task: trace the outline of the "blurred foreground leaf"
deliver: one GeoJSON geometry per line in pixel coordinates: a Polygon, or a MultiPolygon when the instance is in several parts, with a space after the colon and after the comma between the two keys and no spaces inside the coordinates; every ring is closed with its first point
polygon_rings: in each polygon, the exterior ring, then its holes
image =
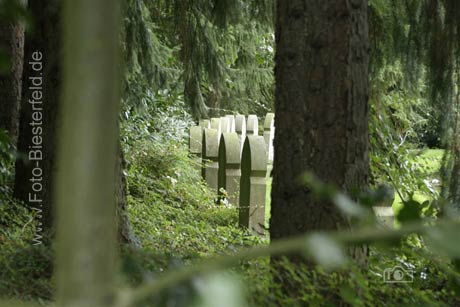
{"type": "Polygon", "coordinates": [[[327,268],[336,268],[342,266],[347,263],[347,258],[344,253],[342,248],[339,243],[328,236],[323,234],[313,234],[307,241],[307,253],[319,264],[327,268]]]}
{"type": "Polygon", "coordinates": [[[215,273],[205,277],[202,282],[197,284],[198,291],[200,295],[199,303],[195,306],[204,307],[213,307],[217,306],[222,307],[240,307],[246,305],[243,299],[243,295],[241,287],[238,280],[234,277],[228,274],[222,273],[215,273]]]}

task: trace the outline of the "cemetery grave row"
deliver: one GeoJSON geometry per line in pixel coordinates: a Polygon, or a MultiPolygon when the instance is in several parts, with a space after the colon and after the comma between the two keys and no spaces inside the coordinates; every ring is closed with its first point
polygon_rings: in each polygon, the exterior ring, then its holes
{"type": "Polygon", "coordinates": [[[198,126],[190,127],[190,152],[194,155],[197,166],[200,170],[203,178],[216,193],[224,193],[229,203],[239,206],[239,224],[260,234],[264,234],[265,217],[266,183],[269,168],[273,160],[274,114],[268,113],[264,122],[263,135],[259,135],[259,121],[256,115],[249,115],[246,119],[245,115],[229,115],[208,120],[201,120],[198,126]]]}
{"type": "MultiPolygon", "coordinates": [[[[239,211],[239,224],[259,234],[265,234],[265,209],[267,181],[273,160],[273,144],[275,128],[275,114],[267,113],[263,126],[263,135],[259,135],[259,121],[257,115],[251,115],[247,117],[243,115],[228,115],[218,118],[205,119],[200,121],[198,126],[190,127],[189,144],[190,152],[194,157],[197,166],[203,178],[214,191],[227,199],[232,205],[238,205],[239,211]]],[[[373,207],[380,223],[392,228],[393,222],[393,215],[391,207],[373,207]]]]}

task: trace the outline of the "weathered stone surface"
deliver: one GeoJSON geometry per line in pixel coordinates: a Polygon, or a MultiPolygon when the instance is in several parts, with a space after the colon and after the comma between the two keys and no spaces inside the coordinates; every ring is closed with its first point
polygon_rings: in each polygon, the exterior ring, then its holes
{"type": "Polygon", "coordinates": [[[190,152],[194,154],[199,154],[201,157],[202,149],[202,138],[203,128],[199,126],[193,126],[190,128],[189,143],[190,152]]]}
{"type": "Polygon", "coordinates": [[[236,115],[235,120],[235,130],[238,136],[240,142],[241,152],[243,147],[245,138],[246,138],[246,119],[244,115],[236,115]]]}
{"type": "Polygon", "coordinates": [[[222,133],[226,133],[231,132],[230,129],[231,128],[230,125],[229,119],[226,117],[221,117],[220,119],[221,127],[221,131],[222,133]]]}
{"type": "Polygon", "coordinates": [[[236,132],[235,129],[235,116],[233,115],[227,115],[224,117],[228,118],[229,122],[229,129],[230,131],[228,132],[236,132]]]}
{"type": "Polygon", "coordinates": [[[212,129],[221,130],[220,118],[211,118],[210,122],[211,128],[212,129]]]}
{"type": "Polygon", "coordinates": [[[241,165],[240,195],[239,200],[239,221],[240,225],[248,228],[260,234],[264,234],[265,214],[266,186],[267,160],[264,137],[260,136],[248,135],[244,143],[241,165]]]}
{"type": "Polygon", "coordinates": [[[389,228],[393,228],[394,226],[394,214],[391,206],[374,206],[373,209],[377,219],[378,223],[383,226],[389,228]]]}
{"type": "Polygon", "coordinates": [[[218,189],[218,164],[219,142],[219,134],[218,130],[205,128],[203,132],[202,150],[203,162],[202,175],[210,187],[217,193],[218,189]]]}
{"type": "Polygon", "coordinates": [[[237,205],[239,201],[239,190],[241,174],[240,164],[241,160],[240,143],[237,134],[231,132],[229,133],[223,133],[220,140],[219,153],[219,177],[218,184],[219,192],[222,187],[227,193],[227,199],[232,204],[237,205]]]}
{"type": "Polygon", "coordinates": [[[203,132],[203,128],[199,126],[194,126],[190,128],[189,141],[189,148],[190,152],[193,156],[193,159],[196,164],[196,168],[200,171],[201,171],[202,165],[201,167],[202,159],[202,146],[203,132]]]}
{"type": "Polygon", "coordinates": [[[247,136],[252,135],[258,135],[258,119],[256,115],[249,115],[247,120],[246,133],[247,136]]]}
{"type": "Polygon", "coordinates": [[[274,113],[267,113],[264,123],[264,139],[266,143],[266,148],[268,160],[268,162],[272,162],[273,160],[273,152],[274,154],[273,146],[273,142],[275,129],[274,122],[274,113]]]}
{"type": "Polygon", "coordinates": [[[199,126],[201,126],[203,128],[211,128],[211,121],[208,119],[203,119],[199,121],[199,126]]]}
{"type": "Polygon", "coordinates": [[[211,129],[216,129],[218,132],[218,138],[220,141],[220,137],[222,132],[221,122],[220,118],[211,118],[211,129]]]}
{"type": "Polygon", "coordinates": [[[235,116],[235,131],[237,134],[241,134],[246,132],[246,119],[244,115],[239,114],[235,116]]]}

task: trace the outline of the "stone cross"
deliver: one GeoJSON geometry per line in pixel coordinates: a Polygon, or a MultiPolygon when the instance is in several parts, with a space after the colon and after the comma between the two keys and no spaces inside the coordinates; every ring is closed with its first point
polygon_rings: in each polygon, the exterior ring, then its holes
{"type": "Polygon", "coordinates": [[[219,175],[218,182],[219,192],[222,187],[226,192],[228,201],[232,204],[237,205],[239,200],[239,190],[241,174],[240,166],[241,160],[240,143],[237,134],[231,132],[229,133],[223,133],[220,141],[219,152],[219,175]]]}
{"type": "Polygon", "coordinates": [[[219,141],[219,132],[215,129],[211,129],[205,128],[203,134],[202,149],[203,161],[202,176],[207,182],[210,188],[217,192],[218,190],[218,163],[219,141]]]}
{"type": "Polygon", "coordinates": [[[275,129],[274,122],[274,113],[267,113],[264,123],[264,139],[266,144],[266,148],[267,152],[268,162],[272,162],[273,160],[273,151],[274,153],[273,146],[273,142],[275,129]]]}
{"type": "Polygon", "coordinates": [[[246,135],[258,135],[258,119],[256,115],[249,115],[247,120],[246,131],[246,135]]]}
{"type": "Polygon", "coordinates": [[[261,136],[248,135],[244,143],[241,165],[240,195],[239,198],[239,224],[252,230],[260,234],[264,234],[265,216],[266,184],[267,162],[267,157],[264,138],[261,136]]]}

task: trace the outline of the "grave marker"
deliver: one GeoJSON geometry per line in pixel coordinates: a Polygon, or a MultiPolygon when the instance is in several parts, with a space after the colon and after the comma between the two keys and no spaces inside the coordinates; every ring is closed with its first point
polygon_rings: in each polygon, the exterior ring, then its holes
{"type": "Polygon", "coordinates": [[[230,129],[231,128],[230,125],[229,119],[226,117],[221,117],[220,119],[221,127],[221,131],[222,133],[226,133],[231,132],[230,129]]]}
{"type": "Polygon", "coordinates": [[[223,133],[220,140],[219,153],[219,174],[218,183],[219,191],[222,187],[227,192],[228,200],[231,204],[237,205],[239,200],[239,189],[241,174],[240,164],[241,162],[241,157],[240,146],[238,136],[235,132],[231,133],[223,133]]]}
{"type": "Polygon", "coordinates": [[[256,115],[249,115],[247,120],[246,133],[247,136],[252,135],[258,135],[258,119],[256,115]]]}
{"type": "Polygon", "coordinates": [[[200,171],[202,167],[201,165],[202,163],[202,146],[203,132],[203,128],[199,126],[194,126],[190,128],[189,141],[189,146],[190,152],[193,156],[194,158],[193,159],[195,163],[196,161],[196,166],[200,171]]]}
{"type": "Polygon", "coordinates": [[[203,128],[211,128],[211,123],[209,119],[203,119],[199,121],[199,126],[201,126],[203,128]]]}
{"type": "Polygon", "coordinates": [[[391,206],[373,206],[373,209],[377,219],[377,222],[381,225],[387,228],[394,228],[394,219],[395,219],[392,207],[391,206]]]}
{"type": "Polygon", "coordinates": [[[236,115],[235,120],[235,130],[238,136],[240,142],[241,152],[243,147],[245,138],[246,138],[246,119],[244,115],[236,115]]]}
{"type": "Polygon", "coordinates": [[[272,162],[273,160],[273,149],[274,129],[275,129],[274,124],[274,113],[267,113],[264,123],[264,139],[266,144],[266,148],[268,160],[268,162],[272,162]]]}
{"type": "Polygon", "coordinates": [[[228,132],[236,132],[235,129],[235,116],[233,115],[227,115],[224,117],[228,118],[229,122],[230,131],[228,132]]]}
{"type": "Polygon", "coordinates": [[[205,128],[203,134],[202,148],[203,162],[202,174],[203,178],[208,182],[209,187],[217,192],[218,190],[218,163],[219,141],[219,132],[215,129],[211,129],[205,128]]]}
{"type": "Polygon", "coordinates": [[[239,198],[239,224],[252,230],[260,234],[264,234],[265,214],[266,184],[267,160],[264,137],[259,136],[248,135],[244,143],[241,165],[240,195],[239,198]]]}
{"type": "Polygon", "coordinates": [[[222,130],[220,118],[211,118],[211,122],[210,120],[211,125],[211,129],[216,129],[218,132],[218,138],[220,141],[220,136],[222,132],[222,130]]]}

